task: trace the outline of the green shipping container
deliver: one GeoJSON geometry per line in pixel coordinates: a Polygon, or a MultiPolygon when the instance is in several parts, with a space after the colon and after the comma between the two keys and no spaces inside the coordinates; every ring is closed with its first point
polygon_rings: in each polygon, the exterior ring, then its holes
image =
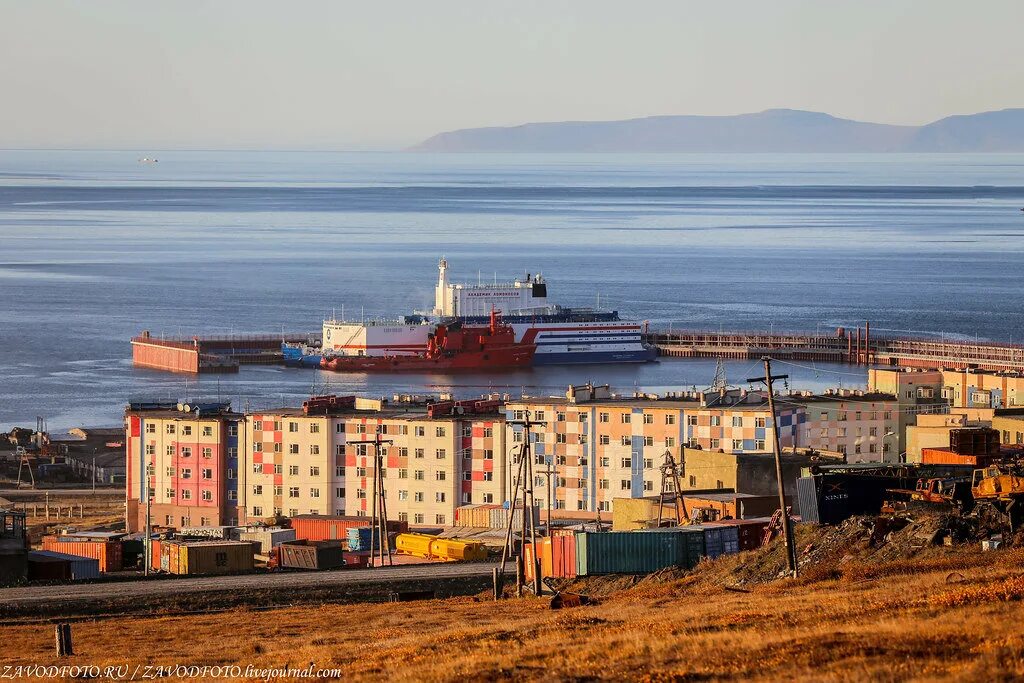
{"type": "Polygon", "coordinates": [[[688,552],[691,534],[686,534],[676,531],[581,533],[576,535],[576,552],[577,574],[581,576],[603,574],[645,574],[669,567],[688,567],[688,552]]]}
{"type": "Polygon", "coordinates": [[[684,527],[679,530],[685,546],[686,562],[685,566],[689,569],[695,568],[702,558],[706,555],[705,544],[705,534],[701,531],[697,529],[689,529],[684,527]]]}

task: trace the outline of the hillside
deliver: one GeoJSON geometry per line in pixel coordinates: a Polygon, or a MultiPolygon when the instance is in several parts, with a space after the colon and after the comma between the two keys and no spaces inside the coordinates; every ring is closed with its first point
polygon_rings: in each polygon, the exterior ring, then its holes
{"type": "Polygon", "coordinates": [[[951,116],[924,126],[902,126],[855,121],[815,112],[784,109],[774,109],[757,113],[728,116],[661,116],[617,121],[528,123],[520,126],[464,129],[438,134],[413,147],[412,151],[453,152],[742,152],[754,153],[775,152],[999,152],[1024,151],[1024,109],[1013,109],[962,116],[951,116]]]}

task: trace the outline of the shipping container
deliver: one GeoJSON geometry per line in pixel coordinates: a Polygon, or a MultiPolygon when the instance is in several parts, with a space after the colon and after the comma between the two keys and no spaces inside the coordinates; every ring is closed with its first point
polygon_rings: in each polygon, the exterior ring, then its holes
{"type": "Polygon", "coordinates": [[[122,541],[129,535],[124,532],[83,531],[67,531],[58,535],[58,539],[62,541],[122,541]]]}
{"type": "Polygon", "coordinates": [[[819,514],[818,479],[812,476],[797,478],[797,487],[798,509],[803,520],[814,523],[820,523],[819,514]]]}
{"type": "Polygon", "coordinates": [[[316,570],[323,570],[340,568],[345,565],[345,552],[340,543],[327,541],[306,544],[290,543],[284,543],[277,545],[280,567],[316,570]]]}
{"type": "Polygon", "coordinates": [[[480,506],[478,505],[468,504],[457,507],[455,511],[455,526],[471,526],[470,521],[470,511],[480,506]]]}
{"type": "Polygon", "coordinates": [[[61,542],[57,536],[45,536],[43,540],[43,550],[51,551],[92,558],[99,560],[99,568],[101,572],[121,571],[122,567],[122,547],[120,541],[69,541],[61,542]]]}
{"type": "Polygon", "coordinates": [[[651,530],[646,533],[628,532],[582,533],[575,535],[577,575],[582,576],[604,574],[645,574],[669,567],[687,567],[687,538],[678,529],[670,530],[651,530]]]}
{"type": "Polygon", "coordinates": [[[241,541],[210,541],[181,542],[167,541],[161,543],[162,565],[163,557],[167,558],[166,571],[173,574],[192,575],[210,575],[248,573],[254,570],[255,543],[241,541]]]}
{"type": "Polygon", "coordinates": [[[396,535],[395,544],[396,550],[400,553],[422,558],[455,561],[478,561],[487,559],[488,553],[486,548],[481,542],[460,540],[452,538],[441,538],[424,534],[410,533],[396,535]]]}
{"type": "Polygon", "coordinates": [[[363,552],[355,552],[345,551],[343,554],[344,564],[345,568],[366,568],[369,564],[370,558],[369,553],[363,552]]]}
{"type": "Polygon", "coordinates": [[[369,527],[353,527],[348,529],[346,535],[347,549],[351,551],[369,551],[372,543],[376,546],[379,542],[379,534],[374,533],[379,527],[372,529],[369,527]]]}
{"type": "Polygon", "coordinates": [[[729,525],[734,526],[737,530],[737,539],[739,551],[744,551],[753,550],[762,546],[764,531],[770,521],[770,517],[763,517],[761,518],[746,520],[723,520],[715,523],[722,525],[729,525]]]}
{"type": "Polygon", "coordinates": [[[247,541],[257,544],[257,553],[263,555],[269,554],[272,548],[283,543],[296,540],[296,533],[294,529],[288,528],[271,528],[257,528],[239,529],[235,535],[238,537],[234,540],[247,541]]]}
{"type": "Polygon", "coordinates": [[[720,536],[723,554],[735,554],[740,552],[739,531],[736,526],[728,523],[735,520],[726,520],[719,522],[710,522],[704,525],[707,527],[718,527],[720,536]]]}
{"type": "Polygon", "coordinates": [[[575,535],[558,534],[550,537],[551,575],[558,578],[574,578],[576,574],[576,546],[575,535]]]}
{"type": "MultiPolygon", "coordinates": [[[[290,519],[290,527],[296,531],[296,539],[317,541],[322,540],[346,540],[348,529],[356,527],[369,527],[371,521],[370,517],[345,516],[306,515],[300,515],[290,519]]],[[[402,533],[408,531],[408,522],[389,520],[387,527],[389,532],[402,533]]]]}
{"type": "Polygon", "coordinates": [[[28,580],[73,580],[78,581],[99,578],[100,574],[99,562],[96,558],[79,556],[60,552],[43,550],[45,551],[31,551],[28,555],[28,580]]]}
{"type": "Polygon", "coordinates": [[[982,468],[986,467],[999,458],[999,454],[959,454],[948,448],[921,448],[921,463],[935,465],[962,465],[982,468]]]}

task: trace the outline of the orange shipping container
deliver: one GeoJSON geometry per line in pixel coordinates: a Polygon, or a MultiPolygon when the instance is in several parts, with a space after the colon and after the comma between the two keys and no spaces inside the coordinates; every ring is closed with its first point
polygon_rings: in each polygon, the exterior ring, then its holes
{"type": "Polygon", "coordinates": [[[121,571],[123,565],[121,541],[94,542],[88,541],[74,541],[62,542],[55,536],[45,536],[43,540],[43,549],[51,551],[91,558],[99,560],[99,568],[101,572],[121,571]]]}
{"type": "Polygon", "coordinates": [[[998,456],[976,455],[964,455],[958,454],[947,448],[923,448],[921,451],[921,463],[928,464],[965,465],[979,467],[984,467],[990,464],[993,459],[998,456]]]}
{"type": "MultiPolygon", "coordinates": [[[[296,534],[296,539],[301,540],[319,541],[326,540],[347,540],[347,534],[349,528],[370,526],[370,517],[344,516],[302,515],[291,518],[290,523],[296,534]]],[[[404,533],[408,531],[408,523],[394,520],[388,520],[388,532],[404,533]]]]}

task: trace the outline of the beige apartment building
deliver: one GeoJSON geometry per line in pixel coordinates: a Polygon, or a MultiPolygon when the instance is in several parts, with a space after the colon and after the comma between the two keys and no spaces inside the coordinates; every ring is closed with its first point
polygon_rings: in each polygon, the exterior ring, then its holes
{"type": "Polygon", "coordinates": [[[831,390],[823,394],[791,394],[779,402],[803,406],[806,416],[801,424],[797,445],[845,455],[848,463],[875,462],[899,462],[899,414],[900,407],[895,395],[851,390],[831,390]]]}
{"type": "Polygon", "coordinates": [[[240,464],[239,505],[247,522],[306,514],[371,516],[376,441],[379,436],[383,468],[378,472],[384,487],[388,516],[414,525],[453,525],[455,507],[472,502],[503,502],[508,485],[504,417],[496,412],[482,414],[451,411],[433,416],[425,404],[389,404],[384,401],[359,401],[354,408],[334,411],[324,415],[309,415],[297,408],[264,411],[245,416],[247,435],[240,464]]]}

